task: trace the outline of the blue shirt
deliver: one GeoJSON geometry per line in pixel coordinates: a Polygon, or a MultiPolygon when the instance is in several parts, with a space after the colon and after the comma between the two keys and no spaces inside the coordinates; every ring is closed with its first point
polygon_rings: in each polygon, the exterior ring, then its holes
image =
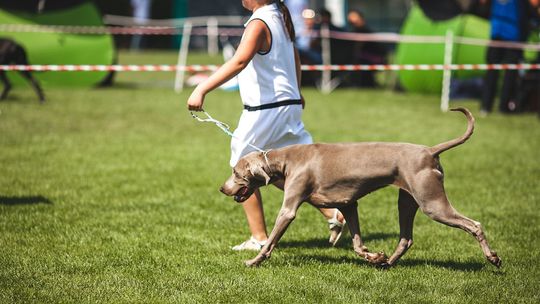
{"type": "Polygon", "coordinates": [[[523,18],[522,2],[519,0],[493,0],[491,8],[491,39],[498,39],[510,41],[519,41],[523,40],[523,33],[521,25],[521,18],[523,18]]]}

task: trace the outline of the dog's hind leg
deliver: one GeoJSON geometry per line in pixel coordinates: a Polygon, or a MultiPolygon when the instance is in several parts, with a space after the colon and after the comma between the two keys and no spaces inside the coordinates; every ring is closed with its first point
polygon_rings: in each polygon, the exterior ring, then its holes
{"type": "Polygon", "coordinates": [[[4,87],[0,96],[0,100],[4,100],[7,96],[12,87],[10,82],[7,76],[5,71],[0,71],[0,80],[3,83],[4,87]]]}
{"type": "Polygon", "coordinates": [[[455,210],[448,200],[443,188],[442,177],[435,175],[429,170],[425,170],[417,174],[412,193],[422,211],[427,215],[434,220],[449,226],[459,228],[473,235],[478,242],[484,254],[488,261],[497,267],[501,266],[502,261],[497,255],[495,251],[491,250],[480,223],[464,216],[455,210]]]}
{"type": "Polygon", "coordinates": [[[39,83],[32,74],[28,71],[20,71],[21,75],[24,77],[31,83],[32,87],[38,96],[40,102],[42,103],[45,101],[45,97],[42,89],[39,83]]]}
{"type": "MultiPolygon", "coordinates": [[[[45,101],[45,97],[42,89],[38,81],[33,76],[30,71],[20,71],[20,74],[29,81],[32,87],[38,96],[39,100],[39,101],[43,103],[45,101]]],[[[14,56],[16,64],[29,65],[29,62],[27,58],[26,52],[22,47],[18,47],[16,48],[14,56]]]]}
{"type": "Polygon", "coordinates": [[[362,257],[369,262],[373,264],[380,265],[386,263],[387,259],[386,255],[382,252],[376,253],[370,253],[367,247],[365,247],[361,238],[360,227],[358,216],[358,209],[357,211],[358,203],[354,202],[338,208],[345,218],[348,226],[351,233],[352,238],[353,248],[356,254],[362,257]]]}
{"type": "Polygon", "coordinates": [[[388,260],[388,266],[394,265],[407,251],[411,247],[413,243],[413,225],[415,216],[418,209],[418,205],[415,200],[407,191],[401,189],[399,190],[398,207],[399,217],[400,235],[400,239],[395,251],[392,255],[388,260]]]}

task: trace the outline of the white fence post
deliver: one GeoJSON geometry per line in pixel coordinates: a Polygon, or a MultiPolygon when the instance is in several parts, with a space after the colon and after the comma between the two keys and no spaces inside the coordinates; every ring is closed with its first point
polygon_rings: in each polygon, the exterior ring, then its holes
{"type": "Polygon", "coordinates": [[[181,45],[178,56],[177,64],[177,68],[175,80],[175,91],[178,93],[182,92],[184,85],[184,81],[185,71],[178,68],[181,66],[186,66],[187,56],[189,49],[190,38],[192,29],[192,25],[191,21],[186,21],[183,26],[183,31],[181,45]]]}
{"type": "Polygon", "coordinates": [[[322,92],[327,94],[332,91],[331,76],[331,70],[326,68],[331,65],[331,55],[330,32],[329,27],[326,23],[321,26],[321,37],[322,59],[322,63],[325,67],[322,72],[321,87],[322,92]]]}
{"type": "Polygon", "coordinates": [[[214,17],[210,17],[207,21],[207,43],[208,53],[211,55],[217,55],[219,51],[218,40],[219,31],[218,26],[218,19],[214,17]]]}
{"type": "Polygon", "coordinates": [[[452,30],[448,30],[446,33],[445,45],[444,54],[444,65],[445,67],[443,73],[442,89],[441,98],[441,109],[443,112],[447,112],[449,108],[450,90],[451,79],[452,73],[451,67],[452,63],[453,51],[454,35],[452,30]]]}

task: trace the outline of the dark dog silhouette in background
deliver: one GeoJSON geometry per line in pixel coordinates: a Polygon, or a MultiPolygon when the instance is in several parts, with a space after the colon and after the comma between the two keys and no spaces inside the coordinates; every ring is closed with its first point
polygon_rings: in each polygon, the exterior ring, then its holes
{"type": "MultiPolygon", "coordinates": [[[[23,47],[12,40],[4,38],[0,38],[0,65],[16,64],[19,65],[29,65],[27,58],[26,52],[23,47]]],[[[29,81],[39,98],[40,103],[45,101],[45,97],[41,87],[40,87],[39,83],[32,75],[29,71],[20,71],[20,74],[29,81]]],[[[0,71],[0,79],[4,86],[4,88],[0,96],[0,100],[4,100],[7,96],[12,87],[12,86],[7,76],[6,71],[0,71]]]]}

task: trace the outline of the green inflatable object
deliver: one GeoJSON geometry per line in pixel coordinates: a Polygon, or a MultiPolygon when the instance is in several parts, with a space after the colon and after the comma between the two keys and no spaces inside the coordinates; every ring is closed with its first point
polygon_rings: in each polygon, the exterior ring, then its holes
{"type": "MultiPolygon", "coordinates": [[[[401,34],[406,35],[439,36],[445,36],[448,29],[452,30],[455,37],[458,36],[485,39],[489,39],[489,25],[488,21],[472,15],[461,15],[455,18],[445,21],[433,21],[424,15],[422,11],[418,6],[414,6],[411,10],[401,30],[401,34]]],[[[396,59],[397,64],[444,64],[444,51],[445,47],[444,43],[437,44],[433,43],[426,44],[412,43],[400,43],[397,48],[396,59]]],[[[435,93],[441,93],[443,71],[399,71],[398,75],[401,85],[408,91],[414,92],[435,93]]],[[[485,63],[485,58],[486,46],[475,46],[460,44],[454,44],[453,49],[452,64],[480,64],[485,63]]],[[[452,71],[452,78],[460,78],[481,77],[485,71],[452,71]]]]}
{"type": "MultiPolygon", "coordinates": [[[[102,34],[92,35],[84,34],[13,32],[0,32],[0,36],[12,39],[23,46],[26,50],[30,64],[73,64],[108,65],[113,63],[115,59],[115,51],[112,37],[108,34],[102,34]]],[[[89,1],[78,6],[67,9],[35,14],[24,12],[0,10],[0,24],[47,25],[70,25],[103,26],[101,16],[94,4],[89,1]]],[[[34,72],[34,76],[38,78],[43,87],[54,86],[94,86],[100,83],[107,76],[109,72],[34,72]]],[[[27,82],[15,72],[8,72],[8,76],[15,85],[27,82]]]]}

